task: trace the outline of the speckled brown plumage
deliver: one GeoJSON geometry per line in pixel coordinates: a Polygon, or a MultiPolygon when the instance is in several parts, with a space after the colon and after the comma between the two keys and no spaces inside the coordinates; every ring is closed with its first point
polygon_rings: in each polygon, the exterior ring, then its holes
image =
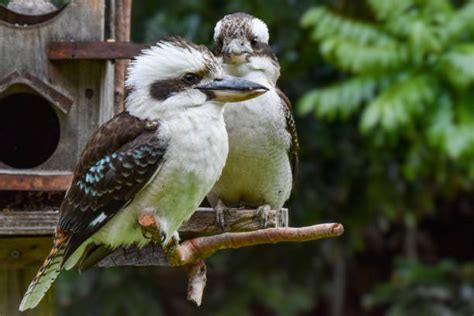
{"type": "Polygon", "coordinates": [[[77,249],[79,245],[104,225],[139,191],[152,176],[160,164],[166,149],[166,141],[158,138],[157,131],[160,125],[156,122],[142,121],[130,115],[126,112],[122,112],[96,131],[86,146],[78,163],[72,183],[61,206],[61,212],[58,228],[59,232],[69,235],[67,249],[64,255],[64,260],[77,249]],[[94,225],[89,225],[101,212],[105,219],[94,225]]]}
{"type": "MultiPolygon", "coordinates": [[[[291,144],[289,149],[288,154],[291,164],[292,169],[293,179],[296,179],[296,175],[298,170],[298,165],[299,161],[298,159],[299,145],[297,133],[296,126],[292,113],[292,106],[290,101],[286,95],[278,88],[276,88],[276,92],[282,101],[283,111],[285,115],[286,123],[286,130],[290,133],[291,137],[291,144]]],[[[295,183],[293,180],[293,187],[295,183]]]]}
{"type": "MultiPolygon", "coordinates": [[[[230,39],[244,37],[250,42],[255,38],[255,34],[252,31],[250,21],[256,17],[254,17],[246,13],[238,12],[239,13],[230,14],[225,16],[220,20],[221,24],[221,31],[216,39],[214,48],[213,49],[213,53],[217,56],[223,56],[223,42],[224,38],[230,39]]],[[[260,41],[255,41],[252,45],[252,55],[257,56],[269,56],[273,61],[278,62],[277,58],[269,45],[260,41]]]]}
{"type": "Polygon", "coordinates": [[[237,13],[231,14],[224,16],[221,20],[221,31],[215,42],[215,47],[213,51],[214,54],[218,55],[222,54],[222,47],[224,38],[228,38],[245,37],[251,40],[255,36],[252,31],[249,23],[254,17],[246,13],[239,12],[237,13]]]}

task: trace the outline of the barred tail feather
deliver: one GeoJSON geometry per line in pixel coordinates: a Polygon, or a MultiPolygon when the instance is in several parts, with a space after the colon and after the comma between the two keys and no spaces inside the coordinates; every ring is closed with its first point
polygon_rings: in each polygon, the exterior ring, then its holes
{"type": "Polygon", "coordinates": [[[36,307],[45,295],[59,274],[62,266],[65,251],[67,247],[66,243],[62,243],[56,242],[37,274],[31,282],[20,304],[19,310],[22,311],[36,307]]]}

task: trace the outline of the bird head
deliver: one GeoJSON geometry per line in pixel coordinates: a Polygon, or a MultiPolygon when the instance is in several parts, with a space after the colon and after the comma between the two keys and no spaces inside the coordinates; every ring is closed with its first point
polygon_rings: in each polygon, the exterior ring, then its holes
{"type": "Polygon", "coordinates": [[[171,114],[175,111],[180,111],[201,106],[209,101],[220,104],[243,101],[261,95],[268,90],[264,87],[251,81],[230,77],[224,77],[221,65],[214,56],[205,46],[199,45],[178,37],[173,37],[158,42],[153,46],[143,51],[129,66],[126,84],[129,91],[126,102],[127,109],[133,114],[143,118],[159,117],[165,114],[171,114]]]}
{"type": "Polygon", "coordinates": [[[257,71],[261,71],[265,73],[274,81],[279,77],[279,65],[277,59],[269,45],[269,33],[267,25],[261,20],[248,14],[241,12],[227,15],[217,22],[214,31],[214,38],[215,46],[213,51],[216,56],[222,57],[223,61],[229,73],[238,76],[245,76],[246,72],[257,71]]]}

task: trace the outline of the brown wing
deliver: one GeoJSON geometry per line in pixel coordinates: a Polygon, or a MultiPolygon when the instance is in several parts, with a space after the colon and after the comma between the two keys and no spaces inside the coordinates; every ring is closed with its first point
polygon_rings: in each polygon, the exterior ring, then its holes
{"type": "Polygon", "coordinates": [[[58,230],[69,236],[68,245],[63,262],[86,240],[104,225],[122,208],[129,203],[155,173],[162,161],[168,142],[157,137],[158,124],[140,120],[124,111],[99,128],[93,135],[83,151],[77,165],[72,183],[61,206],[58,230]]]}
{"type": "Polygon", "coordinates": [[[286,122],[286,128],[288,132],[291,136],[291,142],[288,154],[290,161],[292,169],[293,179],[293,185],[294,185],[297,172],[298,168],[298,156],[299,146],[297,134],[296,125],[292,113],[292,106],[290,101],[286,95],[277,87],[276,91],[281,100],[281,102],[285,116],[286,122]]]}

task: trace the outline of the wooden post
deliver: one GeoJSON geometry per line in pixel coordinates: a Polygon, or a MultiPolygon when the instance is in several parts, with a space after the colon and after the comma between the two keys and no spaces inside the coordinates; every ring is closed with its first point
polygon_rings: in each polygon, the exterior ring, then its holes
{"type": "MultiPolygon", "coordinates": [[[[130,32],[131,12],[132,0],[120,0],[116,1],[115,10],[115,41],[120,42],[126,42],[130,41],[130,32]]],[[[124,110],[125,91],[124,84],[128,62],[127,60],[116,60],[114,70],[114,113],[116,114],[124,110]]]]}

